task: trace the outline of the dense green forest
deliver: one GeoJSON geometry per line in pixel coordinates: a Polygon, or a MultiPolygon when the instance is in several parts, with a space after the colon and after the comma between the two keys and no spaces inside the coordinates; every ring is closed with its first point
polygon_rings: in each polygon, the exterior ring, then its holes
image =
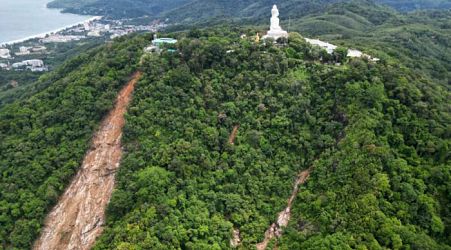
{"type": "Polygon", "coordinates": [[[387,4],[387,5],[391,6],[396,9],[402,11],[409,11],[421,9],[447,9],[451,8],[451,1],[447,0],[378,0],[379,3],[387,4]]]}
{"type": "Polygon", "coordinates": [[[274,1],[264,0],[182,0],[136,0],[132,1],[128,0],[54,0],[47,5],[52,8],[62,8],[66,12],[81,14],[100,15],[118,18],[126,18],[144,16],[162,17],[177,20],[197,20],[202,19],[206,20],[215,17],[240,17],[255,18],[267,13],[261,11],[269,9],[272,4],[276,4],[286,6],[290,6],[289,11],[295,15],[299,16],[322,10],[329,5],[334,3],[363,2],[381,4],[389,6],[399,11],[411,11],[425,9],[447,9],[451,8],[451,2],[448,0],[313,0],[278,0],[274,1]]]}
{"type": "MultiPolygon", "coordinates": [[[[255,42],[253,35],[266,31],[271,1],[178,1],[162,7],[163,1],[140,0],[131,2],[117,17],[131,13],[146,15],[160,13],[182,24],[161,35],[177,38],[176,50],[142,56],[143,48],[150,43],[150,34],[124,37],[81,53],[45,75],[23,74],[20,79],[33,83],[15,93],[5,84],[0,92],[0,249],[28,249],[39,234],[45,215],[55,203],[80,165],[91,138],[101,119],[112,106],[117,93],[136,69],[143,72],[127,114],[123,137],[124,156],[117,177],[117,185],[108,208],[105,230],[93,249],[229,249],[233,230],[239,230],[241,239],[240,249],[250,249],[263,240],[265,231],[285,207],[298,172],[310,168],[312,176],[301,188],[294,203],[290,222],[282,237],[269,244],[282,249],[451,249],[451,178],[450,131],[451,12],[446,10],[403,13],[368,1],[294,0],[280,2],[282,26],[292,32],[288,40],[280,39],[279,44],[255,42]],[[307,37],[318,37],[341,46],[333,55],[307,44],[299,33],[307,37]],[[344,57],[345,48],[359,49],[382,59],[378,63],[344,57]],[[233,129],[238,127],[238,134],[233,144],[228,143],[233,129]],[[245,33],[248,39],[239,39],[245,33]]],[[[106,2],[95,0],[78,1],[57,0],[77,12],[86,12],[85,5],[103,14],[118,10],[125,1],[111,1],[110,9],[101,8],[106,2]]],[[[419,6],[412,0],[398,8],[402,10],[446,6],[446,1],[424,1],[419,6]]],[[[14,75],[0,75],[8,85],[14,75]]],[[[76,51],[69,51],[55,61],[71,56],[76,51]]]]}
{"type": "Polygon", "coordinates": [[[21,249],[27,249],[39,233],[45,215],[54,204],[79,166],[90,142],[90,138],[102,117],[111,108],[117,92],[135,69],[148,38],[138,37],[133,39],[125,38],[112,44],[108,44],[81,54],[70,60],[54,71],[41,77],[35,85],[36,93],[0,107],[0,216],[0,249],[9,249],[15,247],[21,249]]]}
{"type": "Polygon", "coordinates": [[[133,102],[129,109],[123,142],[126,151],[118,177],[118,184],[109,206],[107,228],[94,249],[228,249],[233,227],[240,230],[243,249],[249,249],[262,240],[265,230],[285,206],[297,172],[312,167],[313,173],[308,185],[302,188],[296,200],[291,221],[278,245],[280,249],[451,249],[449,199],[450,187],[449,122],[449,91],[390,62],[376,64],[357,59],[347,61],[338,54],[328,57],[320,51],[307,45],[299,35],[292,34],[286,47],[237,39],[243,31],[220,29],[191,32],[177,44],[180,54],[168,53],[146,57],[142,70],[146,74],[138,85],[133,102]],[[227,143],[230,133],[236,124],[240,127],[234,146],[227,143]]]}

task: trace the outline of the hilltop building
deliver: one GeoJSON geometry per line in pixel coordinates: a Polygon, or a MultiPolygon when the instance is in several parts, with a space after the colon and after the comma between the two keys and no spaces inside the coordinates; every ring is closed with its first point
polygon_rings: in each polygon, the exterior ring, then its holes
{"type": "Polygon", "coordinates": [[[337,46],[334,45],[317,39],[313,39],[305,38],[306,42],[312,45],[318,46],[326,50],[328,52],[326,53],[332,54],[337,47],[337,46]]]}
{"type": "Polygon", "coordinates": [[[152,41],[152,45],[159,47],[160,47],[164,44],[173,44],[177,43],[177,40],[172,38],[157,38],[153,40],[152,41]]]}
{"type": "MultiPolygon", "coordinates": [[[[166,44],[171,44],[173,45],[177,43],[177,40],[172,38],[159,38],[155,35],[153,40],[152,41],[152,45],[145,48],[145,52],[150,52],[148,53],[157,52],[157,53],[161,52],[162,46],[166,44]]],[[[174,52],[176,51],[174,49],[170,49],[167,51],[174,52]]]]}
{"type": "Polygon", "coordinates": [[[273,7],[271,11],[272,16],[270,20],[270,30],[266,33],[268,34],[264,36],[263,39],[271,38],[275,40],[282,37],[288,38],[288,32],[282,29],[280,25],[279,14],[279,13],[278,9],[276,5],[273,5],[273,7]]]}

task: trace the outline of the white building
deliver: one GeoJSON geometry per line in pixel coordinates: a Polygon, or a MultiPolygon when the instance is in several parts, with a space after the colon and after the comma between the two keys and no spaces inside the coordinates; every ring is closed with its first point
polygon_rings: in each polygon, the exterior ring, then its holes
{"type": "Polygon", "coordinates": [[[38,59],[33,59],[31,60],[26,60],[22,62],[26,63],[28,66],[37,67],[42,67],[44,66],[44,62],[42,60],[38,59]]]}
{"type": "Polygon", "coordinates": [[[30,52],[31,47],[28,47],[23,46],[19,47],[19,52],[14,53],[19,56],[23,55],[27,55],[31,53],[30,52]]]}
{"type": "Polygon", "coordinates": [[[32,48],[32,51],[35,52],[41,52],[46,50],[47,48],[44,46],[36,46],[32,48]]]}
{"type": "Polygon", "coordinates": [[[328,52],[326,53],[332,54],[337,47],[337,46],[334,45],[317,39],[313,39],[305,38],[305,39],[309,44],[313,45],[318,46],[326,50],[328,52]]]}
{"type": "Polygon", "coordinates": [[[90,26],[90,22],[88,21],[86,22],[84,22],[83,26],[85,31],[90,31],[91,27],[90,26]]]}
{"type": "Polygon", "coordinates": [[[100,31],[98,30],[95,30],[88,32],[87,36],[92,37],[100,37],[101,35],[100,31]]]}
{"type": "Polygon", "coordinates": [[[0,58],[6,59],[10,59],[11,58],[10,51],[9,49],[4,48],[0,48],[0,58]]]}
{"type": "Polygon", "coordinates": [[[31,70],[32,71],[46,71],[47,69],[45,66],[43,61],[39,59],[30,59],[32,60],[27,60],[20,62],[19,62],[12,64],[12,67],[16,69],[18,69],[24,67],[31,70]]]}
{"type": "Polygon", "coordinates": [[[68,35],[64,35],[54,34],[42,39],[41,42],[46,43],[55,43],[59,42],[63,43],[75,40],[76,41],[77,41],[82,39],[86,37],[84,36],[68,35]]]}
{"type": "MultiPolygon", "coordinates": [[[[317,39],[313,39],[305,38],[306,42],[307,42],[312,45],[321,47],[322,48],[326,50],[328,54],[332,54],[335,50],[338,47],[334,45],[317,39]]],[[[361,51],[354,49],[348,49],[347,53],[347,57],[356,58],[366,58],[374,62],[377,62],[381,60],[378,58],[374,58],[371,56],[367,54],[365,54],[361,51]]]]}
{"type": "Polygon", "coordinates": [[[2,63],[0,63],[0,69],[8,69],[8,64],[2,63]]]}
{"type": "Polygon", "coordinates": [[[349,49],[347,55],[347,57],[362,57],[363,55],[363,53],[361,51],[353,49],[349,49]]]}

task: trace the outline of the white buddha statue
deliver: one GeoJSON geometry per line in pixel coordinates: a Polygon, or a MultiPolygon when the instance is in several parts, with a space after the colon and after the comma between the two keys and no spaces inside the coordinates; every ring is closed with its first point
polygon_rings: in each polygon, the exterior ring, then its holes
{"type": "Polygon", "coordinates": [[[276,5],[274,5],[271,12],[272,14],[270,21],[271,22],[270,29],[267,34],[264,38],[270,38],[268,37],[275,39],[275,40],[281,37],[288,37],[288,33],[281,28],[280,25],[279,17],[279,13],[278,9],[276,5]]]}
{"type": "Polygon", "coordinates": [[[271,11],[272,15],[271,19],[270,20],[271,23],[270,30],[282,30],[279,23],[279,12],[276,5],[274,5],[271,11]]]}

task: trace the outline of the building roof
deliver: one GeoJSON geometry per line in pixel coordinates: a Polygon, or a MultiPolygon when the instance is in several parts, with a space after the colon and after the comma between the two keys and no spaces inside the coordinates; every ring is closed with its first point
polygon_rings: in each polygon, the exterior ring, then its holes
{"type": "Polygon", "coordinates": [[[321,47],[325,49],[326,49],[329,54],[333,53],[333,51],[338,47],[334,45],[317,39],[313,39],[305,38],[305,40],[309,43],[313,45],[316,45],[321,47]]]}
{"type": "Polygon", "coordinates": [[[152,40],[152,43],[155,44],[165,44],[163,43],[173,44],[177,43],[177,40],[172,38],[159,38],[152,40]]]}

